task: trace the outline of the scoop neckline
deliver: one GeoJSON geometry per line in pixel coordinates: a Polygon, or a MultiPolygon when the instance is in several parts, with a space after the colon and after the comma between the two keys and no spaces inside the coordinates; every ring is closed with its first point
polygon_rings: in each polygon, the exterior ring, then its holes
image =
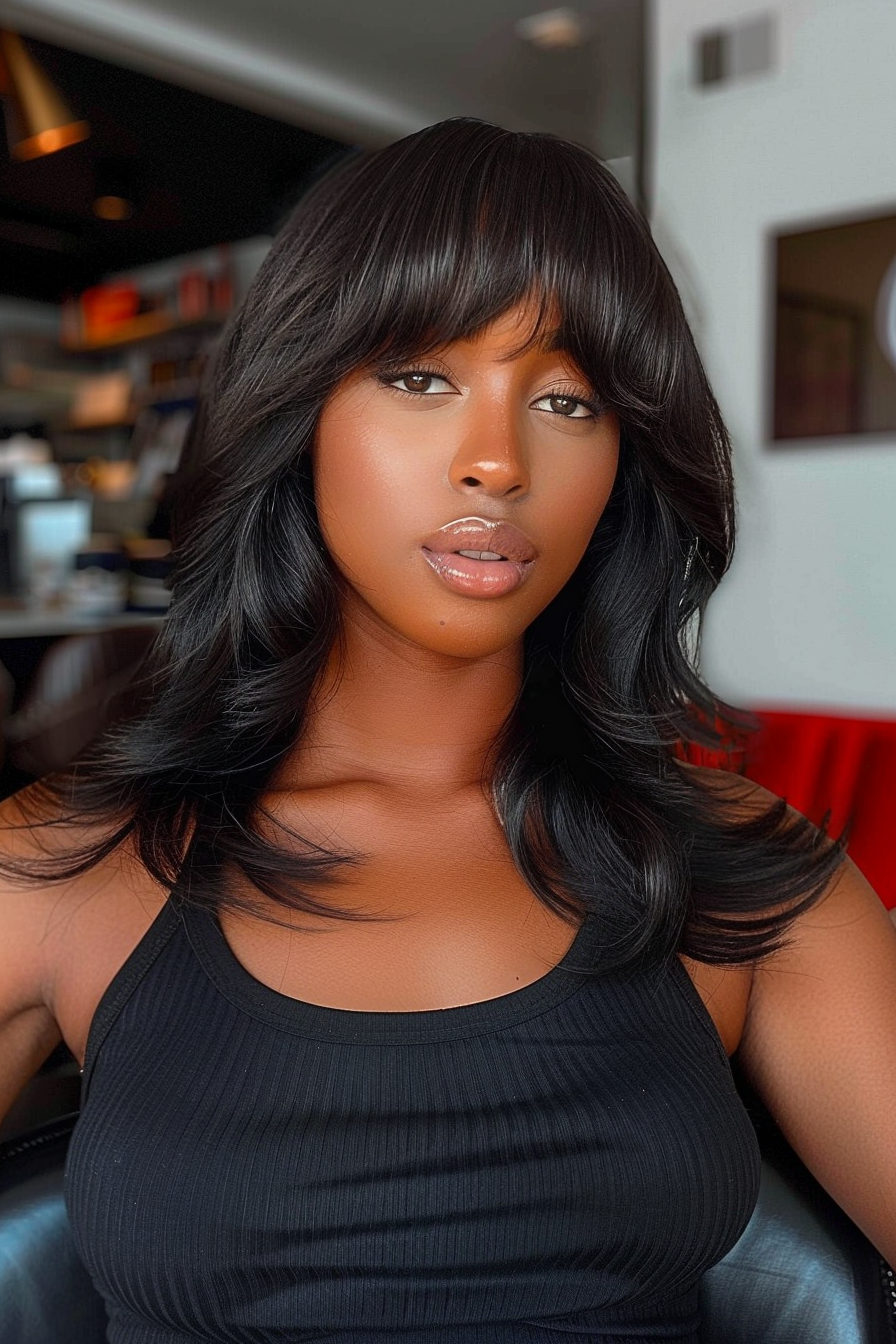
{"type": "Polygon", "coordinates": [[[205,973],[224,997],[251,1016],[292,1034],[322,1040],[364,1044],[409,1044],[463,1038],[492,1032],[533,1017],[562,1002],[588,981],[584,975],[570,973],[593,965],[592,953],[597,934],[597,920],[592,912],[586,914],[563,958],[538,979],[505,994],[467,1004],[433,1009],[397,1011],[354,1010],[324,1005],[284,995],[255,978],[239,960],[225,937],[216,913],[184,902],[180,912],[189,941],[205,973]]]}

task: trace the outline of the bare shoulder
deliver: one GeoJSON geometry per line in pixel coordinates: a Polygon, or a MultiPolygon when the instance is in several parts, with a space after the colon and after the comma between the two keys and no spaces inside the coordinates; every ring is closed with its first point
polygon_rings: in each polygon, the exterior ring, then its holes
{"type": "Polygon", "coordinates": [[[62,861],[104,838],[110,828],[69,823],[54,815],[39,790],[27,790],[0,803],[0,1023],[20,1020],[25,1013],[34,1029],[53,1046],[63,1039],[77,1056],[82,1043],[85,1014],[89,1025],[90,1003],[100,994],[164,903],[167,893],[146,872],[128,841],[82,873],[57,880],[39,876],[39,868],[48,862],[62,861]],[[31,870],[31,876],[11,874],[9,865],[31,870]]]}
{"type": "Polygon", "coordinates": [[[892,1063],[896,1047],[896,932],[883,904],[856,866],[846,859],[820,901],[793,921],[788,946],[757,966],[741,1051],[744,1067],[786,1136],[815,1175],[865,1232],[889,1262],[896,1258],[896,1180],[892,1160],[892,1118],[896,1108],[896,1087],[892,1063]]]}
{"type": "MultiPolygon", "coordinates": [[[[740,1048],[743,1038],[754,980],[753,964],[724,966],[706,964],[681,955],[681,960],[715,1025],[727,1053],[731,1056],[740,1048]]],[[[732,814],[745,819],[766,812],[778,799],[767,790],[732,772],[679,762],[680,766],[698,785],[731,805],[732,814]]]]}
{"type": "MultiPolygon", "coordinates": [[[[786,946],[757,965],[745,1040],[746,1053],[755,1072],[761,1074],[772,1059],[778,1045],[791,1035],[800,1012],[805,1012],[804,1029],[808,1040],[825,1021],[836,1017],[840,1030],[860,1032],[863,1018],[875,996],[887,1004],[896,1003],[896,935],[890,914],[853,861],[845,858],[820,899],[791,923],[786,946]]],[[[870,1014],[869,1025],[877,1013],[870,1014]]]]}
{"type": "Polygon", "coordinates": [[[84,871],[56,880],[51,870],[58,866],[68,866],[113,833],[113,824],[87,823],[71,821],[34,785],[0,802],[0,900],[5,916],[38,921],[44,939],[53,932],[46,924],[51,915],[54,926],[77,922],[79,908],[90,899],[99,899],[110,887],[141,900],[158,884],[148,882],[148,876],[128,839],[95,863],[85,864],[84,871]]]}
{"type": "MultiPolygon", "coordinates": [[[[824,1186],[868,1236],[887,1261],[896,1263],[896,1174],[892,1161],[892,1117],[896,1109],[896,1083],[891,1061],[896,1051],[896,930],[889,912],[856,865],[844,855],[830,874],[816,901],[791,920],[784,947],[755,964],[739,1053],[742,1066],[793,1147],[824,1186]]],[[[746,817],[764,812],[781,800],[767,790],[742,779],[735,784],[713,778],[723,772],[700,771],[700,783],[724,790],[746,817]]],[[[801,815],[790,807],[786,814],[798,820],[801,815]]]]}
{"type": "MultiPolygon", "coordinates": [[[[861,989],[862,967],[878,967],[880,993],[883,985],[896,986],[896,937],[884,905],[853,863],[844,856],[834,867],[818,900],[788,923],[785,947],[751,966],[730,970],[684,961],[708,1007],[715,999],[728,1026],[728,1043],[736,1037],[741,1059],[761,1092],[773,1092],[772,1078],[785,1067],[783,1053],[801,1048],[795,1042],[801,1013],[806,1034],[813,1030],[816,1001],[824,998],[828,1012],[834,1002],[843,1031],[866,1011],[870,982],[861,989]]],[[[710,791],[725,803],[725,813],[734,820],[748,822],[778,807],[785,827],[789,821],[806,825],[808,820],[777,795],[762,786],[732,772],[688,765],[684,768],[701,788],[710,791]]],[[[779,913],[787,914],[791,904],[782,900],[779,913]]],[[[826,843],[818,831],[819,843],[826,843]]]]}
{"type": "Polygon", "coordinates": [[[0,802],[0,969],[5,997],[9,996],[12,986],[20,985],[22,991],[46,1001],[49,983],[52,978],[54,917],[76,899],[79,886],[77,878],[56,882],[41,874],[46,864],[63,860],[68,850],[90,842],[90,835],[62,822],[37,788],[30,788],[0,802]]]}

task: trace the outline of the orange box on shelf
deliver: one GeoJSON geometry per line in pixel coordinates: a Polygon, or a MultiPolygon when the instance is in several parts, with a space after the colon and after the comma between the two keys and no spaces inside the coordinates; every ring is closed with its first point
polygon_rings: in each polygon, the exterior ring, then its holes
{"type": "Polygon", "coordinates": [[[140,294],[135,285],[123,283],[115,283],[95,286],[83,292],[80,299],[85,338],[93,338],[114,331],[116,327],[131,320],[139,312],[140,294]]]}

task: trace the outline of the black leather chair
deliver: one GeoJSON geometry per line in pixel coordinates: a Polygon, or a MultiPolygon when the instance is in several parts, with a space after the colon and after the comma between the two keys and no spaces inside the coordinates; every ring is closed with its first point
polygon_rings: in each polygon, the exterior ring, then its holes
{"type": "Polygon", "coordinates": [[[765,1124],[758,1127],[763,1157],[759,1199],[751,1221],[736,1246],[702,1278],[700,1301],[702,1319],[701,1344],[896,1344],[896,1277],[866,1238],[821,1187],[774,1128],[765,1124]]]}
{"type": "Polygon", "coordinates": [[[63,1168],[70,1135],[77,1117],[76,1113],[46,1123],[0,1145],[0,1344],[104,1344],[106,1329],[106,1309],[77,1255],[63,1200],[63,1168]]]}
{"type": "MultiPolygon", "coordinates": [[[[764,1150],[761,1194],[754,1216],[739,1243],[703,1278],[701,1344],[893,1344],[896,1339],[896,1284],[893,1273],[854,1225],[826,1195],[779,1136],[759,1131],[764,1150]]],[[[104,1344],[106,1319],[103,1304],[76,1255],[64,1206],[62,1188],[65,1153],[76,1115],[55,1119],[0,1146],[0,1344],[104,1344]]]]}

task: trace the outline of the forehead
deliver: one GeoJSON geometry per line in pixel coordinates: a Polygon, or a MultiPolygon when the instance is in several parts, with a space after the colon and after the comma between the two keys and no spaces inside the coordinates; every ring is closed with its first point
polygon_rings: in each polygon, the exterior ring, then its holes
{"type": "Polygon", "coordinates": [[[433,351],[455,345],[469,347],[475,353],[487,352],[496,359],[510,361],[531,353],[541,355],[563,352],[560,311],[555,301],[545,308],[533,301],[524,301],[517,304],[470,334],[438,343],[432,347],[433,351]]]}

